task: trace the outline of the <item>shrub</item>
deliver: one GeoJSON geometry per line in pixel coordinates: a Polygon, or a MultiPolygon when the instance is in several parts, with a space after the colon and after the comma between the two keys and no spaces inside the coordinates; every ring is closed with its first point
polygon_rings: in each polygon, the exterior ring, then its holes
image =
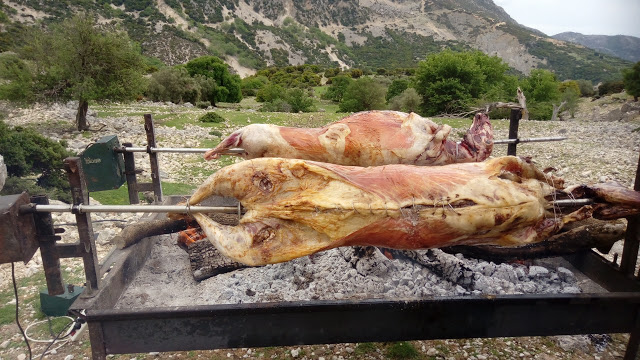
{"type": "Polygon", "coordinates": [[[583,97],[589,97],[594,96],[595,92],[593,88],[593,83],[589,80],[577,80],[578,86],[579,86],[580,94],[583,97]]]}
{"type": "Polygon", "coordinates": [[[200,101],[196,102],[196,107],[203,109],[205,109],[211,106],[211,105],[210,101],[200,101]]]}
{"type": "Polygon", "coordinates": [[[63,159],[74,154],[65,149],[66,144],[62,142],[57,142],[44,137],[31,129],[19,127],[11,128],[0,120],[0,152],[3,156],[7,167],[8,179],[2,194],[19,193],[27,189],[40,192],[41,187],[51,198],[66,201],[70,201],[70,187],[63,169],[63,159]]]}
{"type": "Polygon", "coordinates": [[[415,358],[419,356],[419,354],[415,347],[409,342],[397,342],[392,344],[387,348],[386,353],[387,357],[393,359],[411,359],[415,358]]]}
{"type": "Polygon", "coordinates": [[[418,111],[422,103],[422,100],[420,96],[414,88],[408,88],[399,95],[392,98],[390,102],[389,108],[392,110],[407,112],[414,112],[418,111]]]}
{"type": "Polygon", "coordinates": [[[291,112],[291,105],[282,99],[279,98],[269,102],[265,102],[261,108],[260,107],[260,111],[267,112],[291,112]]]}
{"type": "Polygon", "coordinates": [[[624,89],[624,85],[623,81],[617,80],[619,81],[609,81],[605,82],[598,87],[598,95],[602,96],[612,94],[619,93],[623,91],[624,89]]]}
{"type": "Polygon", "coordinates": [[[270,83],[272,84],[267,84],[257,91],[256,96],[256,101],[261,102],[273,102],[274,100],[282,98],[284,91],[283,87],[277,84],[270,83]]]}
{"type": "Polygon", "coordinates": [[[225,119],[221,116],[214,112],[209,112],[199,117],[198,121],[205,123],[221,123],[225,121],[225,119]]]}
{"type": "Polygon", "coordinates": [[[217,130],[212,130],[208,133],[211,135],[219,137],[223,137],[221,136],[223,135],[221,131],[217,130]]]}

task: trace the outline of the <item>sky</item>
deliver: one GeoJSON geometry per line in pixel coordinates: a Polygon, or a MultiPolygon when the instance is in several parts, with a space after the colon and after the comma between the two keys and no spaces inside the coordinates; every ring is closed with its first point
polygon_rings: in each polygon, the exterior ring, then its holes
{"type": "Polygon", "coordinates": [[[629,35],[640,37],[640,0],[494,0],[495,4],[502,7],[512,18],[522,25],[539,30],[550,36],[563,32],[570,31],[577,32],[587,35],[629,35]]]}

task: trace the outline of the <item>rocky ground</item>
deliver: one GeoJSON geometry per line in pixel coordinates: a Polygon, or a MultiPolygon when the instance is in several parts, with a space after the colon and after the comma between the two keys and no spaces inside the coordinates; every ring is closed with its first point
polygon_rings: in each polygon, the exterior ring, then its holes
{"type": "MultiPolygon", "coordinates": [[[[569,139],[561,142],[520,144],[517,151],[520,155],[531,156],[540,167],[554,167],[557,174],[571,184],[613,180],[632,187],[640,150],[640,106],[629,102],[625,96],[615,96],[582,103],[575,119],[552,122],[521,121],[520,138],[565,136],[569,139]]],[[[416,350],[418,358],[431,359],[509,359],[513,358],[534,359],[621,359],[626,343],[626,335],[600,335],[591,336],[478,339],[410,342],[410,347],[416,350]]],[[[1,110],[6,114],[5,121],[11,125],[37,125],[48,137],[67,140],[70,150],[81,151],[88,144],[106,135],[118,134],[120,141],[142,146],[147,142],[140,116],[98,117],[90,113],[91,133],[74,132],[72,124],[76,113],[73,105],[43,105],[25,109],[4,106],[1,110]]],[[[337,344],[333,345],[226,350],[116,356],[120,358],[240,358],[361,359],[379,359],[393,357],[392,344],[337,344]]],[[[158,126],[156,131],[162,147],[198,147],[203,140],[212,140],[209,130],[198,126],[188,125],[181,130],[171,127],[158,126]]],[[[207,174],[194,174],[183,169],[199,155],[161,154],[160,161],[163,181],[200,183],[207,174]]],[[[104,214],[93,216],[93,220],[110,220],[93,224],[98,237],[99,257],[103,258],[112,247],[108,240],[127,223],[137,220],[137,215],[104,214]]],[[[22,358],[27,353],[15,324],[0,325],[0,359],[22,358]]],[[[75,342],[68,342],[48,358],[69,360],[91,357],[86,332],[75,342]]],[[[28,265],[17,264],[18,279],[24,279],[42,274],[41,258],[37,255],[28,265]]],[[[73,278],[82,279],[81,260],[64,260],[63,268],[73,278]]],[[[153,107],[158,113],[192,111],[181,106],[161,104],[144,104],[153,107]]],[[[11,276],[8,263],[0,266],[0,290],[9,289],[11,276]]],[[[31,323],[37,311],[33,305],[21,306],[21,316],[31,323]]],[[[32,284],[19,286],[20,297],[37,295],[38,287],[32,284]]],[[[496,121],[496,139],[506,138],[508,132],[504,121],[496,121]]],[[[69,214],[54,214],[55,224],[74,223],[74,217],[69,214]]],[[[141,155],[136,157],[137,166],[149,172],[149,162],[141,155]]],[[[72,241],[77,235],[73,226],[64,226],[67,230],[64,241],[72,241]]],[[[506,155],[506,145],[496,145],[494,156],[506,155]]],[[[608,256],[621,251],[620,241],[608,256]]],[[[211,172],[221,165],[208,162],[211,172]]],[[[229,133],[235,129],[230,124],[223,133],[229,133]]],[[[34,355],[42,352],[44,346],[40,345],[34,355]]],[[[466,129],[456,129],[453,133],[462,133],[466,129]]],[[[132,103],[131,108],[142,105],[132,103]]]]}

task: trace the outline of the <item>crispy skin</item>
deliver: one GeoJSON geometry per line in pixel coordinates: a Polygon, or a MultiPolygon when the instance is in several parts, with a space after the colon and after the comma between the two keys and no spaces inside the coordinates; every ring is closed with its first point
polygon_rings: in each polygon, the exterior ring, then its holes
{"type": "Polygon", "coordinates": [[[219,158],[220,154],[232,148],[243,148],[245,153],[239,155],[247,159],[266,157],[276,157],[302,159],[345,165],[360,166],[376,166],[389,164],[440,165],[455,163],[483,161],[490,155],[493,147],[493,129],[486,114],[477,114],[470,128],[460,144],[447,139],[452,128],[447,125],[439,125],[414,113],[409,114],[392,111],[368,111],[354,114],[334,123],[321,128],[295,128],[261,124],[252,124],[234,132],[215,148],[205,153],[205,159],[209,160],[219,158]]]}
{"type": "Polygon", "coordinates": [[[237,226],[219,225],[204,214],[194,215],[212,243],[225,255],[245,264],[254,265],[282,262],[330,248],[353,245],[373,245],[401,249],[414,249],[461,245],[489,244],[505,246],[515,246],[543,240],[556,231],[566,222],[590,216],[589,210],[557,218],[547,212],[550,207],[547,198],[562,188],[562,180],[545,175],[526,161],[515,157],[501,157],[484,162],[431,167],[396,165],[362,168],[291,159],[267,158],[246,161],[224,168],[211,176],[190,198],[189,203],[194,206],[213,194],[237,198],[247,210],[237,226]]]}

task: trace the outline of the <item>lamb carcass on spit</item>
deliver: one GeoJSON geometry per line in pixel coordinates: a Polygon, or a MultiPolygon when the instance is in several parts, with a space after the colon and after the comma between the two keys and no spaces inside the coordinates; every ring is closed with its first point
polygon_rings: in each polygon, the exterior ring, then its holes
{"type": "Polygon", "coordinates": [[[409,114],[395,111],[368,111],[355,114],[321,128],[295,128],[264,124],[252,124],[234,132],[226,138],[216,147],[206,152],[204,156],[207,160],[215,159],[232,148],[240,148],[245,150],[239,155],[246,159],[266,157],[276,157],[302,159],[345,165],[360,166],[376,166],[390,164],[433,165],[483,161],[490,155],[493,147],[493,130],[487,115],[482,113],[476,115],[470,128],[460,143],[448,139],[451,129],[450,125],[439,125],[414,113],[409,114]]]}
{"type": "Polygon", "coordinates": [[[204,214],[193,215],[211,241],[223,255],[248,265],[258,265],[281,262],[339,246],[369,245],[400,249],[417,249],[464,245],[490,244],[504,246],[519,246],[543,240],[567,223],[591,217],[617,217],[639,212],[640,193],[617,186],[579,187],[575,194],[562,190],[563,180],[545,174],[523,159],[507,156],[480,162],[431,167],[396,165],[362,168],[292,159],[264,158],[245,161],[223,168],[208,178],[188,200],[188,205],[196,205],[214,194],[238,199],[247,211],[236,226],[219,225],[204,214]],[[604,204],[586,206],[566,215],[554,214],[552,200],[559,196],[573,197],[582,194],[602,200],[604,204]]]}

